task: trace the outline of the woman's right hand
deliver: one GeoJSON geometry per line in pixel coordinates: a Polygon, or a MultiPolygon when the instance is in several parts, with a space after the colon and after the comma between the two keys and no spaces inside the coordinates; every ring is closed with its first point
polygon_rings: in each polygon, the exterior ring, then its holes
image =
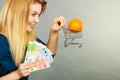
{"type": "Polygon", "coordinates": [[[38,65],[34,62],[24,62],[26,63],[21,63],[16,71],[18,75],[20,78],[25,77],[29,75],[30,75],[31,72],[28,70],[32,67],[34,67],[38,65]]]}
{"type": "Polygon", "coordinates": [[[24,62],[26,63],[22,63],[19,65],[17,70],[10,73],[4,76],[0,77],[0,80],[18,80],[23,77],[25,77],[29,75],[30,75],[31,72],[28,70],[32,67],[34,67],[38,65],[37,63],[33,62],[24,62]]]}

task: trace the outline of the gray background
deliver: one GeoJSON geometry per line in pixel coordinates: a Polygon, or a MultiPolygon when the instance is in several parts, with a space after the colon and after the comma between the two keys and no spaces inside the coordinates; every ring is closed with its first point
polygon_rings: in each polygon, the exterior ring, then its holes
{"type": "MultiPolygon", "coordinates": [[[[63,31],[61,30],[59,33],[59,44],[57,54],[54,59],[54,63],[52,64],[51,68],[45,70],[37,71],[31,74],[29,78],[29,80],[120,80],[120,29],[120,4],[120,0],[48,0],[48,6],[46,11],[45,14],[40,17],[40,24],[38,24],[36,28],[38,37],[47,42],[49,34],[49,30],[51,26],[53,19],[58,16],[64,16],[66,19],[67,24],[71,19],[75,17],[80,19],[83,23],[83,36],[81,40],[83,44],[83,45],[80,49],[76,46],[74,46],[64,47],[64,40],[65,40],[63,31]]],[[[4,0],[0,1],[0,7],[1,5],[4,0]]]]}

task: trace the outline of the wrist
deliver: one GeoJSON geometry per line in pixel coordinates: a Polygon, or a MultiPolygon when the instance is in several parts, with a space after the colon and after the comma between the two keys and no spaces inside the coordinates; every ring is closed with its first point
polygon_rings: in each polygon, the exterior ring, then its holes
{"type": "Polygon", "coordinates": [[[21,78],[21,77],[18,71],[17,70],[13,72],[18,80],[19,79],[21,78]]]}
{"type": "Polygon", "coordinates": [[[50,33],[53,34],[58,34],[59,31],[53,30],[51,29],[50,33]]]}
{"type": "Polygon", "coordinates": [[[59,31],[53,30],[51,28],[50,33],[50,34],[54,35],[58,35],[59,31]]]}

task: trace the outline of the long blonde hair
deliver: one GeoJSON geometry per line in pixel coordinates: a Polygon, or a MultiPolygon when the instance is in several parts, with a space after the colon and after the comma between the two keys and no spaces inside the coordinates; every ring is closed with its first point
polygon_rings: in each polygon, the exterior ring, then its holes
{"type": "Polygon", "coordinates": [[[27,25],[29,13],[32,3],[33,5],[36,2],[40,3],[42,5],[42,9],[41,13],[43,13],[44,12],[46,8],[46,3],[48,3],[44,0],[7,0],[7,1],[3,7],[0,13],[0,33],[1,33],[7,37],[10,47],[11,52],[13,59],[14,60],[16,65],[18,66],[19,64],[23,62],[25,56],[25,52],[29,41],[34,41],[36,39],[34,30],[30,32],[27,32],[27,25]]]}

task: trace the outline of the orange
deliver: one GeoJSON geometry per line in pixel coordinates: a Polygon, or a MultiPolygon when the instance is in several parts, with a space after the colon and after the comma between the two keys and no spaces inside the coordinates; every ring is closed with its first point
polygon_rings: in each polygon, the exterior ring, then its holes
{"type": "Polygon", "coordinates": [[[68,29],[72,31],[73,32],[78,32],[82,31],[82,23],[79,19],[75,18],[73,19],[71,19],[68,24],[68,29]]]}

